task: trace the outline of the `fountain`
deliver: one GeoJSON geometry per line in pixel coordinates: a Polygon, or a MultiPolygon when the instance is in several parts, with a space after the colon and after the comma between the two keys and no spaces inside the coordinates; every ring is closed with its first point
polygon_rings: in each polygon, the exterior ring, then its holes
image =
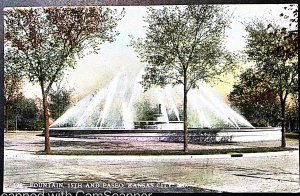
{"type": "MultiPolygon", "coordinates": [[[[145,92],[140,83],[145,70],[141,69],[135,76],[126,72],[120,72],[113,78],[109,84],[85,97],[68,110],[50,126],[50,134],[64,133],[68,130],[77,130],[77,133],[88,133],[91,131],[99,133],[105,133],[122,132],[127,133],[132,132],[153,130],[157,132],[163,132],[167,130],[179,130],[182,132],[183,126],[181,114],[182,114],[183,87],[179,85],[172,88],[169,84],[163,88],[152,88],[145,92]]],[[[266,132],[268,136],[273,135],[273,137],[260,137],[260,139],[280,139],[280,134],[277,129],[255,129],[242,115],[230,108],[216,92],[208,84],[201,82],[198,89],[191,89],[188,95],[188,126],[191,131],[204,130],[219,130],[219,135],[228,136],[235,136],[235,141],[241,141],[244,139],[240,136],[244,131],[251,138],[259,132],[266,132]]]]}

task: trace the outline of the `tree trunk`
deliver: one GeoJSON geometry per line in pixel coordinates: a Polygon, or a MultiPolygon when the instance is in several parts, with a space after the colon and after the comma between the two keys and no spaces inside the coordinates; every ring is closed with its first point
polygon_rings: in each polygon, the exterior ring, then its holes
{"type": "Polygon", "coordinates": [[[183,121],[184,137],[184,152],[188,152],[188,138],[187,121],[187,92],[188,94],[187,87],[187,83],[186,72],[184,72],[184,97],[183,114],[183,121]]]}
{"type": "Polygon", "coordinates": [[[50,146],[49,129],[49,114],[48,107],[47,94],[43,93],[43,104],[44,120],[44,126],[45,142],[45,150],[46,154],[49,154],[50,152],[50,146]]]}
{"type": "Polygon", "coordinates": [[[281,147],[286,147],[286,143],[285,128],[285,101],[283,100],[281,100],[281,123],[282,129],[281,127],[282,136],[281,143],[281,147]]]}

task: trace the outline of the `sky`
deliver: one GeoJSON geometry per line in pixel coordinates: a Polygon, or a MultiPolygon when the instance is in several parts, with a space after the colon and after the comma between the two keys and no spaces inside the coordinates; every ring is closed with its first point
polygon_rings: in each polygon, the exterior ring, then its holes
{"type": "MultiPolygon", "coordinates": [[[[144,18],[146,15],[146,6],[126,6],[125,9],[126,12],[124,17],[118,24],[117,29],[120,33],[115,42],[109,44],[105,43],[102,45],[99,54],[92,54],[78,60],[75,69],[66,71],[66,72],[63,82],[75,91],[76,99],[79,99],[106,85],[119,71],[124,71],[137,72],[143,63],[140,60],[132,48],[128,46],[130,42],[129,34],[137,38],[139,37],[144,38],[146,33],[144,18]]],[[[226,31],[227,38],[224,43],[229,50],[234,51],[241,51],[245,46],[245,40],[246,32],[243,23],[251,21],[254,18],[264,18],[267,20],[272,20],[279,23],[286,23],[279,15],[283,10],[284,5],[275,4],[267,5],[262,4],[258,5],[247,5],[227,5],[230,13],[233,13],[231,28],[226,31]]],[[[223,79],[228,83],[220,83],[213,86],[226,100],[226,97],[232,89],[232,86],[235,80],[233,76],[235,74],[229,74],[229,76],[223,79]]],[[[24,94],[28,97],[39,97],[41,93],[39,88],[28,83],[24,87],[24,94]]],[[[124,7],[110,7],[110,8],[120,10],[124,7]]],[[[158,8],[161,6],[154,6],[158,8]]],[[[246,67],[250,65],[245,65],[246,67]]]]}

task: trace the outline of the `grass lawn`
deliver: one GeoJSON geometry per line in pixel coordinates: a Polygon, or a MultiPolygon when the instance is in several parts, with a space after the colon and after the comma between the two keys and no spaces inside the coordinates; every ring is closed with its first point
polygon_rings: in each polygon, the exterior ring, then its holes
{"type": "MultiPolygon", "coordinates": [[[[126,146],[122,149],[118,150],[114,150],[112,149],[108,151],[94,148],[90,149],[89,145],[95,146],[93,142],[88,143],[86,141],[82,144],[77,141],[72,142],[79,143],[74,146],[70,145],[71,141],[63,141],[59,140],[55,141],[52,140],[53,149],[51,153],[53,155],[71,155],[75,156],[94,155],[147,155],[202,155],[225,154],[239,154],[248,153],[271,152],[282,151],[297,150],[299,147],[299,133],[286,133],[288,147],[285,148],[279,147],[279,143],[275,145],[270,146],[262,145],[259,142],[256,146],[252,145],[243,147],[231,148],[231,145],[225,145],[221,148],[213,148],[193,149],[191,148],[188,153],[183,152],[181,148],[169,149],[161,150],[154,145],[155,148],[151,150],[128,148],[126,146]],[[80,145],[86,145],[85,149],[80,145]]],[[[5,135],[5,142],[10,145],[17,141],[20,148],[25,149],[32,150],[33,147],[36,146],[36,154],[44,154],[44,152],[40,151],[44,144],[43,137],[33,137],[42,132],[28,131],[18,131],[16,132],[10,132],[5,135]]],[[[98,145],[103,145],[99,142],[97,142],[98,145]]]]}
{"type": "Polygon", "coordinates": [[[299,141],[299,133],[286,133],[286,138],[287,142],[295,142],[299,141]]]}
{"type": "Polygon", "coordinates": [[[286,138],[292,138],[300,140],[299,139],[299,133],[291,132],[290,133],[286,133],[286,138]]]}

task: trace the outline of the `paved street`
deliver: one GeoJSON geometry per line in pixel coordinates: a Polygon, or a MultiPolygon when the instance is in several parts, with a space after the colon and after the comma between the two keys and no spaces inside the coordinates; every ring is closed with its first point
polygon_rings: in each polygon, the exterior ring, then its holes
{"type": "Polygon", "coordinates": [[[243,157],[232,157],[225,155],[219,156],[215,155],[207,156],[85,156],[35,155],[36,151],[42,150],[41,138],[35,138],[38,136],[23,137],[24,141],[13,140],[17,135],[11,135],[5,137],[5,174],[4,179],[5,191],[31,191],[45,188],[50,182],[57,183],[52,190],[76,190],[81,189],[87,191],[97,190],[88,186],[89,184],[97,187],[99,191],[109,189],[114,191],[121,190],[127,191],[160,192],[299,192],[299,151],[271,153],[266,155],[258,154],[250,154],[243,157]],[[46,183],[41,185],[36,183],[46,183]],[[75,185],[75,189],[70,187],[75,185]]]}

